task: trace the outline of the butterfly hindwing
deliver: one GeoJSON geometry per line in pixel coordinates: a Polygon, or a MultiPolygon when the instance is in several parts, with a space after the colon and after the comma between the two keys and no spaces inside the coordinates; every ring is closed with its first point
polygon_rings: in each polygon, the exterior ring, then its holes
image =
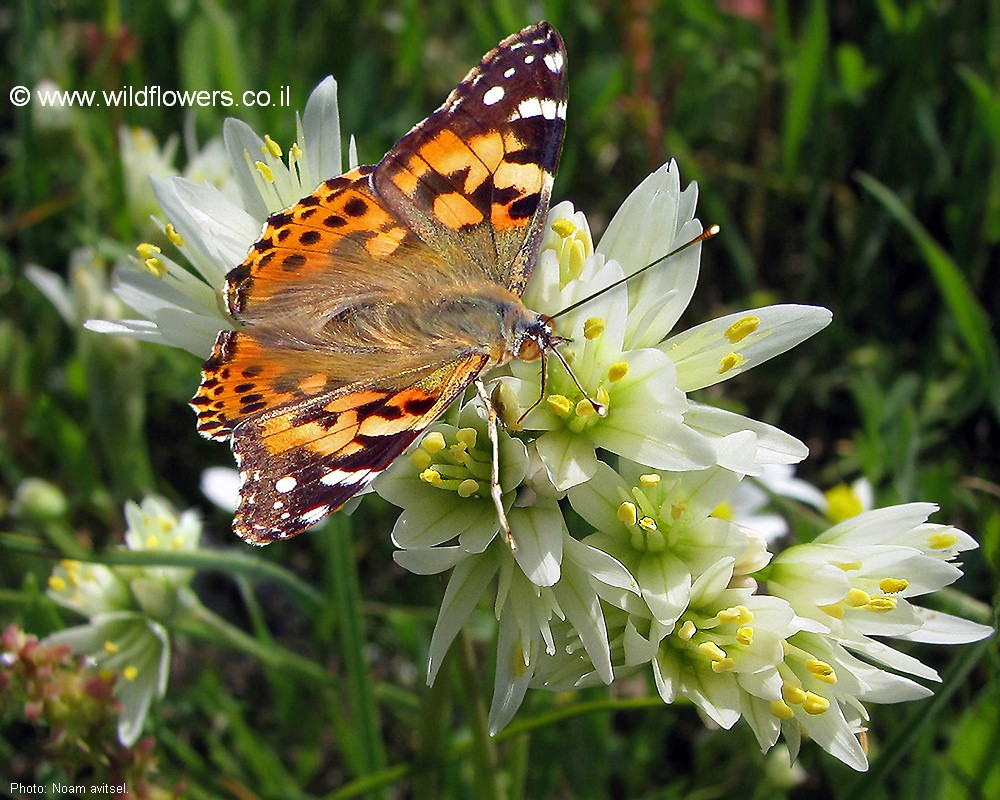
{"type": "Polygon", "coordinates": [[[242,421],[233,432],[233,449],[241,476],[240,498],[234,521],[234,530],[249,543],[262,544],[296,535],[341,506],[382,471],[470,384],[485,364],[485,357],[477,356],[446,364],[411,377],[402,388],[388,390],[357,384],[301,402],[266,411],[242,421]]]}

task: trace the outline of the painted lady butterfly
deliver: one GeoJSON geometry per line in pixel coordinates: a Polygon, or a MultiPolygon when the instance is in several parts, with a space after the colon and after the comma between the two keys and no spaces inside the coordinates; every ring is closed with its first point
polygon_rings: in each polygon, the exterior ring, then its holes
{"type": "Polygon", "coordinates": [[[243,479],[233,529],[248,542],[262,544],[296,535],[337,509],[399,456],[484,370],[516,358],[533,359],[559,341],[548,319],[524,307],[520,298],[535,261],[562,144],[566,102],[565,49],[557,31],[543,21],[504,40],[469,73],[437,111],[406,134],[376,166],[361,166],[325,182],[295,205],[271,217],[244,262],[227,274],[226,301],[240,329],[220,332],[193,403],[202,435],[230,442],[243,479]]]}

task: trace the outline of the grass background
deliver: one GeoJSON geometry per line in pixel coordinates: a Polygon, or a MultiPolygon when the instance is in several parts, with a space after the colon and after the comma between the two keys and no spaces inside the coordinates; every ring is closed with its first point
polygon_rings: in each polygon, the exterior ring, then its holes
{"type": "MultiPolygon", "coordinates": [[[[222,3],[216,0],[21,2],[1,12],[3,90],[47,77],[66,90],[136,88],[289,90],[296,109],[323,75],[338,77],[343,130],[357,135],[362,163],[373,163],[408,127],[431,111],[478,58],[504,36],[543,16],[561,29],[569,52],[570,99],[564,155],[554,194],[587,212],[596,234],[638,180],[672,156],[700,188],[700,218],[724,229],[704,250],[702,276],[687,324],[767,302],[809,302],[833,309],[833,326],[797,350],[711,392],[711,400],[779,425],[807,442],[813,454],[799,472],[823,488],[864,476],[874,484],[879,505],[929,499],[943,507],[935,521],[955,523],[978,538],[983,548],[967,557],[961,591],[994,608],[1000,555],[1000,362],[993,325],[1000,307],[1000,7],[990,3],[884,0],[854,4],[749,0],[706,2],[482,2],[460,10],[445,2],[222,3]]],[[[183,781],[188,797],[295,798],[362,796],[588,798],[837,797],[988,798],[1000,791],[1000,685],[995,644],[918,652],[946,677],[934,701],[873,708],[872,770],[860,777],[808,744],[804,750],[805,783],[783,788],[743,725],[731,732],[708,732],[690,707],[664,708],[645,685],[569,696],[532,692],[512,726],[492,744],[476,739],[475,718],[490,688],[491,630],[487,613],[476,619],[432,691],[420,679],[442,585],[395,568],[387,535],[351,535],[348,519],[285,546],[250,552],[230,539],[228,520],[199,497],[198,478],[207,465],[229,463],[227,449],[199,439],[186,403],[197,384],[199,363],[184,353],[102,339],[66,325],[22,273],[29,262],[64,273],[71,249],[88,244],[110,258],[141,238],[126,205],[116,133],[121,125],[148,127],[161,142],[192,123],[200,142],[219,134],[225,108],[199,108],[188,123],[177,107],[77,109],[67,126],[52,130],[3,99],[0,128],[0,514],[0,617],[41,635],[74,621],[47,601],[41,589],[61,546],[102,550],[121,540],[121,503],[155,490],[183,507],[204,507],[207,544],[225,555],[202,570],[196,585],[203,600],[260,644],[320,666],[325,681],[279,657],[252,658],[203,630],[177,631],[170,690],[151,716],[161,786],[183,781]],[[16,490],[27,477],[43,477],[65,494],[67,511],[42,527],[13,512],[16,490]]],[[[239,116],[286,145],[295,134],[288,108],[239,109],[239,116]]],[[[359,531],[390,529],[393,511],[373,501],[353,521],[359,531]]],[[[34,735],[6,720],[0,754],[24,753],[34,735]]]]}

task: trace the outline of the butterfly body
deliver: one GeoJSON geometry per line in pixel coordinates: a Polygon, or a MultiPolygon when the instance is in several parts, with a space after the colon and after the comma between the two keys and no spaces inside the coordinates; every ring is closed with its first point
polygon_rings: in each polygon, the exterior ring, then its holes
{"type": "Polygon", "coordinates": [[[558,32],[541,22],[501,42],[454,90],[441,108],[407,133],[376,166],[363,166],[325,182],[292,207],[271,216],[245,260],[227,275],[225,302],[240,328],[220,333],[192,404],[203,436],[230,441],[243,480],[233,529],[248,542],[263,544],[297,534],[337,508],[380,473],[487,368],[539,354],[554,338],[547,319],[524,306],[520,297],[534,264],[561,144],[565,109],[565,55],[558,32]]]}

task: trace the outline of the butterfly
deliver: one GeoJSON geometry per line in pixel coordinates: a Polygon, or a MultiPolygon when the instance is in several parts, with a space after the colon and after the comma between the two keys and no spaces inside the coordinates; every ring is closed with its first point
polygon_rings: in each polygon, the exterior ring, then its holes
{"type": "MultiPolygon", "coordinates": [[[[269,217],[263,232],[242,263],[227,273],[224,299],[239,328],[220,332],[192,403],[201,433],[210,439],[229,440],[240,472],[240,496],[232,527],[248,543],[265,544],[297,535],[340,507],[391,464],[463,392],[487,369],[517,358],[534,359],[558,343],[550,319],[525,307],[520,298],[536,259],[562,145],[566,104],[566,53],[561,37],[551,25],[542,21],[503,40],[455,88],[441,107],[401,138],[376,166],[360,166],[325,182],[293,206],[269,217]]],[[[494,500],[502,517],[496,480],[494,500]]]]}

